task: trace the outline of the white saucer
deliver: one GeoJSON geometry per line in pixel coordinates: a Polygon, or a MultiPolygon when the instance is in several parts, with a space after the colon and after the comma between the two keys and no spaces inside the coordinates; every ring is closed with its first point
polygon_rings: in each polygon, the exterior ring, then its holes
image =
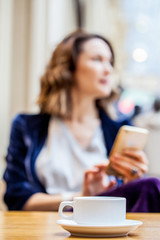
{"type": "Polygon", "coordinates": [[[62,220],[57,220],[57,222],[60,226],[66,230],[72,234],[70,235],[85,237],[117,237],[124,236],[128,235],[128,233],[134,230],[143,223],[141,221],[133,220],[127,220],[127,219],[121,223],[117,225],[95,226],[84,225],[78,224],[75,222],[71,220],[66,220],[60,219],[62,220]]]}

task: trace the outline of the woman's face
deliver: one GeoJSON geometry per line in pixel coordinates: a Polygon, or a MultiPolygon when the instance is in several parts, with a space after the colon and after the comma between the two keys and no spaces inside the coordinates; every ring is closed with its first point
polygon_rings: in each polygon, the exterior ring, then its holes
{"type": "Polygon", "coordinates": [[[74,75],[76,83],[76,88],[80,94],[93,97],[94,98],[101,98],[109,96],[111,91],[111,73],[113,72],[113,68],[111,64],[112,54],[108,45],[102,40],[98,38],[94,38],[87,41],[83,43],[82,50],[83,51],[79,54],[74,75]]]}

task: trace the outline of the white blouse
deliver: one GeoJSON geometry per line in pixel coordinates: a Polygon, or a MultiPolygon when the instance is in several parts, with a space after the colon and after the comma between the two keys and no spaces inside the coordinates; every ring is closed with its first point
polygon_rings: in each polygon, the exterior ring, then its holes
{"type": "Polygon", "coordinates": [[[37,159],[36,164],[36,168],[37,174],[41,182],[44,186],[47,193],[52,194],[62,194],[66,192],[78,192],[82,189],[84,171],[87,169],[92,167],[96,164],[100,163],[106,159],[106,149],[104,143],[103,133],[101,127],[97,128],[93,137],[88,147],[84,149],[76,140],[67,126],[64,122],[56,118],[52,118],[49,123],[48,136],[47,140],[40,153],[37,159]]]}

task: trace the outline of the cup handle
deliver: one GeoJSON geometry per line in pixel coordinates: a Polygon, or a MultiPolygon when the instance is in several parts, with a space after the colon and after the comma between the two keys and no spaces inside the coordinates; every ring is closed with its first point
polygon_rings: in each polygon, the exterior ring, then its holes
{"type": "Polygon", "coordinates": [[[63,215],[63,210],[65,206],[69,206],[73,208],[73,201],[63,201],[62,203],[61,201],[58,212],[60,216],[62,219],[73,220],[73,214],[68,216],[64,214],[63,215]]]}

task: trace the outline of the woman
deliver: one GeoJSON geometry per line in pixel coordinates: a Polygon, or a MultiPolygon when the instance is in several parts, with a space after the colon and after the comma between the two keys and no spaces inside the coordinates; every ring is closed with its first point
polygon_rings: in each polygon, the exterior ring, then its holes
{"type": "MultiPolygon", "coordinates": [[[[112,76],[114,64],[114,54],[111,45],[107,40],[100,36],[79,31],[74,33],[67,37],[58,45],[53,54],[45,73],[41,79],[41,88],[38,103],[40,107],[40,114],[34,115],[18,115],[13,121],[10,140],[7,157],[7,167],[4,176],[7,186],[7,190],[5,196],[5,201],[9,209],[14,210],[57,210],[60,202],[63,200],[70,200],[75,196],[106,195],[125,196],[127,199],[127,211],[141,211],[141,206],[135,207],[139,199],[139,195],[145,182],[139,180],[147,170],[147,159],[144,152],[131,149],[126,149],[123,154],[117,154],[110,160],[114,169],[119,171],[122,174],[126,184],[117,187],[117,179],[107,178],[105,171],[109,161],[107,159],[118,130],[121,126],[129,123],[126,121],[120,122],[116,122],[110,119],[105,110],[112,90],[112,76]],[[131,194],[126,190],[133,191],[132,196],[136,194],[136,199],[132,203],[131,194]],[[139,190],[134,190],[137,185],[139,190]]],[[[150,179],[154,187],[157,183],[154,179],[150,179]]],[[[152,208],[143,211],[155,211],[152,208]]]]}

